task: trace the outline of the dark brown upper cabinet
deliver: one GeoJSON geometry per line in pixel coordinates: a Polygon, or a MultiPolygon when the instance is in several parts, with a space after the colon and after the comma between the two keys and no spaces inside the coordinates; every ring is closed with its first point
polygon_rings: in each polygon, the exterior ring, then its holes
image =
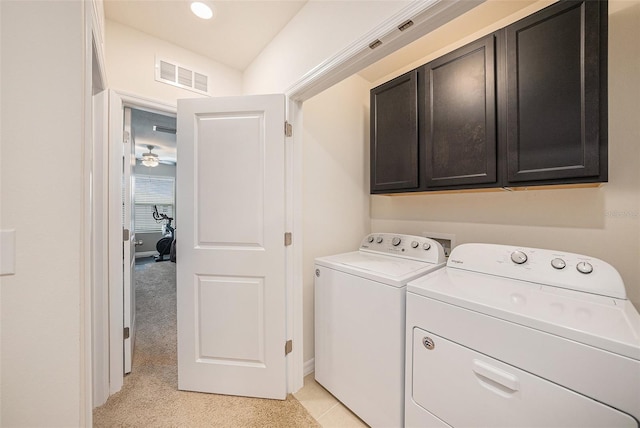
{"type": "Polygon", "coordinates": [[[371,169],[371,193],[382,193],[394,191],[407,191],[416,190],[419,184],[418,148],[417,71],[414,70],[373,89],[370,94],[371,116],[371,151],[370,155],[371,169]]]}
{"type": "Polygon", "coordinates": [[[432,61],[371,91],[371,193],[384,193],[606,182],[608,178],[607,103],[607,32],[608,8],[606,0],[562,0],[490,35],[432,61]]]}
{"type": "Polygon", "coordinates": [[[562,1],[506,27],[506,114],[507,186],[607,181],[607,1],[562,1]]]}
{"type": "Polygon", "coordinates": [[[422,158],[424,162],[424,191],[436,188],[464,188],[498,186],[497,163],[496,88],[496,34],[492,34],[424,65],[420,70],[419,79],[419,129],[422,158]]]}

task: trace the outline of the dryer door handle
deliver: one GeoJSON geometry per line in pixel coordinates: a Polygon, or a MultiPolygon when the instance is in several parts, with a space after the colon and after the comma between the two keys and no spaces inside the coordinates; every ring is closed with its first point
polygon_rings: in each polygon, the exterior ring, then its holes
{"type": "Polygon", "coordinates": [[[494,388],[496,383],[500,386],[507,389],[505,392],[513,393],[519,390],[520,386],[519,380],[516,376],[501,369],[495,367],[483,361],[474,359],[473,362],[472,369],[475,374],[479,376],[481,381],[485,379],[492,381],[494,388]]]}

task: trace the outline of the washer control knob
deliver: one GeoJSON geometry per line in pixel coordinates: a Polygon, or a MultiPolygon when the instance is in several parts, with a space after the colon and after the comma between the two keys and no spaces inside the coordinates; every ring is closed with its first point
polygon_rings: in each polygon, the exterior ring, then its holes
{"type": "Polygon", "coordinates": [[[517,250],[518,251],[514,251],[511,255],[511,259],[514,263],[519,264],[523,264],[528,260],[527,256],[524,252],[517,250]]]}
{"type": "Polygon", "coordinates": [[[430,243],[426,242],[423,244],[423,248],[425,251],[430,249],[431,247],[430,243]]]}
{"type": "Polygon", "coordinates": [[[374,241],[374,236],[369,236],[368,238],[368,242],[371,243],[375,242],[374,241]]]}
{"type": "Polygon", "coordinates": [[[415,249],[416,248],[420,245],[419,244],[417,241],[413,241],[412,240],[411,247],[415,249]]]}
{"type": "Polygon", "coordinates": [[[392,245],[394,246],[398,246],[401,242],[401,238],[397,237],[394,237],[392,240],[392,245]]]}
{"type": "Polygon", "coordinates": [[[590,263],[586,262],[582,261],[584,262],[579,262],[576,267],[578,271],[584,274],[589,274],[593,271],[593,267],[590,263]]]}
{"type": "Polygon", "coordinates": [[[566,263],[563,259],[559,258],[554,258],[551,262],[552,267],[559,270],[563,269],[566,267],[566,263]]]}
{"type": "Polygon", "coordinates": [[[380,235],[378,238],[377,236],[376,242],[379,244],[383,242],[383,239],[380,235]]]}

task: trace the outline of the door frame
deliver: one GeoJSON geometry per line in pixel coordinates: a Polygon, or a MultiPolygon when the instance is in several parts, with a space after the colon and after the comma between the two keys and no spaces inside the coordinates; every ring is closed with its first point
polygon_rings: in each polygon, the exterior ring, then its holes
{"type": "MultiPolygon", "coordinates": [[[[109,381],[109,393],[114,394],[122,388],[124,380],[124,298],[123,294],[124,286],[122,250],[121,200],[122,158],[123,132],[123,120],[109,120],[109,160],[107,185],[109,189],[109,247],[108,251],[109,265],[109,299],[103,303],[103,311],[109,314],[108,330],[102,333],[109,337],[109,381]]],[[[110,119],[116,112],[120,118],[124,115],[124,109],[128,107],[166,115],[176,116],[177,108],[173,105],[116,90],[111,90],[109,98],[110,119]],[[122,99],[122,106],[118,110],[111,104],[113,100],[112,94],[122,99]]],[[[94,372],[94,376],[101,375],[94,372]]]]}
{"type": "MultiPolygon", "coordinates": [[[[294,143],[294,137],[285,138],[285,181],[286,228],[293,232],[292,245],[285,249],[286,305],[286,338],[298,344],[287,357],[287,393],[292,393],[303,387],[304,367],[302,343],[303,339],[302,252],[302,188],[300,184],[302,175],[301,160],[302,151],[294,143]]],[[[114,237],[119,239],[121,235],[119,198],[110,198],[109,203],[109,224],[111,241],[109,247],[109,301],[105,303],[104,310],[109,312],[109,375],[110,395],[119,392],[123,385],[124,375],[124,365],[123,358],[117,358],[123,347],[123,323],[122,316],[124,308],[122,291],[121,248],[114,237]]],[[[122,111],[126,107],[144,110],[160,114],[177,116],[177,105],[171,104],[130,93],[114,90],[113,92],[122,99],[122,111]]],[[[121,143],[123,137],[122,122],[109,123],[109,182],[112,187],[120,186],[122,174],[121,167],[116,158],[120,153],[116,149],[121,143]]],[[[302,102],[292,101],[287,96],[285,117],[293,124],[294,134],[301,142],[302,128],[302,102]]],[[[110,190],[111,195],[115,190],[110,190]]]]}

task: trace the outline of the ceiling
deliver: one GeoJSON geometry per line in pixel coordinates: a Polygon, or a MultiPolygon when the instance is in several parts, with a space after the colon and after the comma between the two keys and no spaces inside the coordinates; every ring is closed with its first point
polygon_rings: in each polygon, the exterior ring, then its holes
{"type": "Polygon", "coordinates": [[[160,161],[164,163],[175,164],[176,160],[176,134],[164,132],[154,131],[152,127],[157,126],[176,130],[176,118],[136,109],[132,109],[132,115],[131,122],[133,139],[135,143],[135,153],[136,159],[140,160],[143,153],[149,151],[147,145],[153,145],[152,153],[158,154],[160,161]]]}
{"type": "Polygon", "coordinates": [[[262,50],[298,12],[305,4],[307,0],[233,0],[213,1],[201,0],[214,6],[214,17],[209,20],[198,19],[190,10],[190,0],[105,0],[104,4],[106,19],[121,23],[209,58],[240,71],[244,71],[262,50]]]}

